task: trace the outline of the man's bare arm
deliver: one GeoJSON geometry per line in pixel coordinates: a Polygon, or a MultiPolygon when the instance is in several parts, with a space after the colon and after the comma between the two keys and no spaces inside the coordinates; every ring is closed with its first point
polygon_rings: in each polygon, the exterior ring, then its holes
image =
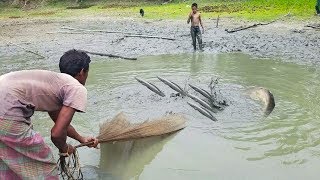
{"type": "MultiPolygon", "coordinates": [[[[76,140],[80,142],[81,143],[85,142],[84,141],[84,137],[81,136],[74,128],[71,124],[70,124],[67,129],[67,136],[76,140]]],[[[49,115],[54,122],[56,122],[57,119],[60,112],[60,110],[52,112],[48,112],[49,115]]]]}
{"type": "Polygon", "coordinates": [[[72,107],[63,106],[60,111],[55,121],[55,124],[51,130],[51,139],[54,144],[60,151],[61,152],[67,152],[69,148],[68,144],[66,143],[67,135],[67,131],[68,127],[70,124],[73,116],[75,112],[75,109],[71,108],[72,107]]]}
{"type": "Polygon", "coordinates": [[[192,16],[192,14],[190,12],[187,22],[187,24],[189,24],[191,20],[192,16]]]}
{"type": "Polygon", "coordinates": [[[199,14],[199,21],[203,31],[204,33],[204,29],[201,18],[201,14],[199,14]]]}

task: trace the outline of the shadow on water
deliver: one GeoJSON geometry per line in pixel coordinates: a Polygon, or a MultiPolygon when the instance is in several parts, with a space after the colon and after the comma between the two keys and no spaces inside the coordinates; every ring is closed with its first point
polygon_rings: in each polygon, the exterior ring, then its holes
{"type": "Polygon", "coordinates": [[[203,67],[203,62],[205,59],[205,58],[204,54],[200,54],[194,53],[192,55],[192,59],[190,65],[190,75],[192,76],[196,76],[201,70],[202,65],[203,67]]]}

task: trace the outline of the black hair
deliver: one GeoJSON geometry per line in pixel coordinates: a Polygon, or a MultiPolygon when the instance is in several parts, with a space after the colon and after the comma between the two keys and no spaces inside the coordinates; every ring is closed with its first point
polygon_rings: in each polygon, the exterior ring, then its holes
{"type": "Polygon", "coordinates": [[[192,7],[196,7],[197,8],[198,7],[197,3],[193,3],[192,6],[192,7]]]}
{"type": "Polygon", "coordinates": [[[85,52],[73,49],[64,53],[62,57],[60,59],[59,65],[60,71],[61,73],[65,73],[70,75],[74,77],[79,73],[80,73],[82,69],[87,72],[89,69],[89,63],[91,62],[90,58],[85,52]]]}

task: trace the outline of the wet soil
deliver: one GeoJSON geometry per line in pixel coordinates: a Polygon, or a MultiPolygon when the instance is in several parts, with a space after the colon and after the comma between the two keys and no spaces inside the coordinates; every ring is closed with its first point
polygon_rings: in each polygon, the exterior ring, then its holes
{"type": "MultiPolygon", "coordinates": [[[[65,19],[12,19],[0,21],[0,55],[6,55],[19,52],[23,53],[27,53],[22,49],[7,43],[9,42],[14,43],[29,49],[38,52],[46,57],[45,61],[48,62],[56,63],[63,52],[73,48],[90,51],[108,53],[132,57],[138,57],[152,55],[189,53],[193,51],[190,34],[190,28],[185,21],[179,20],[148,20],[141,18],[115,18],[99,16],[100,17],[84,17],[65,19]],[[62,29],[64,26],[83,29],[111,31],[175,38],[175,41],[170,40],[153,38],[127,37],[122,33],[116,33],[73,31],[62,29]]],[[[275,57],[287,61],[294,62],[299,64],[318,65],[320,53],[319,49],[320,43],[320,32],[304,26],[308,24],[315,23],[317,18],[309,22],[303,21],[294,21],[290,16],[268,25],[260,26],[233,33],[226,32],[225,29],[230,29],[242,26],[252,25],[254,22],[241,21],[229,18],[220,18],[218,28],[216,28],[216,19],[204,19],[205,31],[203,35],[204,49],[204,53],[235,52],[241,52],[260,57],[275,57]]]]}

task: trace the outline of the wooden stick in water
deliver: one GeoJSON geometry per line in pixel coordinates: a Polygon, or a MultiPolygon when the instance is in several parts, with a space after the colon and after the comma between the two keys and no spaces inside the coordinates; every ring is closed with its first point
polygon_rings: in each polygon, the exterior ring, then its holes
{"type": "Polygon", "coordinates": [[[38,56],[43,59],[46,58],[46,57],[38,53],[39,52],[32,51],[21,46],[17,44],[10,42],[7,43],[18,47],[26,51],[27,52],[34,54],[38,56]]]}
{"type": "Polygon", "coordinates": [[[221,15],[218,15],[216,23],[216,28],[218,28],[219,20],[219,16],[221,15]]]}
{"type": "Polygon", "coordinates": [[[129,60],[137,60],[137,58],[133,58],[120,56],[111,54],[100,53],[96,52],[92,52],[84,50],[80,50],[86,53],[95,55],[104,56],[116,58],[119,58],[129,60]]]}
{"type": "Polygon", "coordinates": [[[240,27],[229,30],[230,29],[225,29],[225,31],[229,32],[227,33],[232,33],[240,31],[251,28],[256,27],[260,25],[268,25],[277,21],[281,19],[290,15],[290,11],[289,13],[279,18],[269,22],[265,23],[259,23],[243,27],[244,26],[240,26],[240,27]]]}
{"type": "Polygon", "coordinates": [[[61,27],[61,29],[65,29],[75,31],[90,32],[94,32],[109,33],[114,33],[125,34],[140,35],[142,35],[137,33],[132,32],[128,32],[114,31],[98,30],[87,29],[83,29],[70,27],[61,27]]]}
{"type": "Polygon", "coordinates": [[[157,36],[153,36],[139,35],[125,35],[125,37],[132,37],[147,38],[155,38],[159,39],[172,40],[172,41],[176,39],[172,38],[164,37],[157,36]]]}

